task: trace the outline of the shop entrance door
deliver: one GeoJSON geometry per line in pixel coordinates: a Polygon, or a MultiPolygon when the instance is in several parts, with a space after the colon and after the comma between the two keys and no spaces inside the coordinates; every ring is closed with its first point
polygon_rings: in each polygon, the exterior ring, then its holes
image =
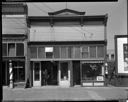
{"type": "Polygon", "coordinates": [[[70,73],[69,66],[69,62],[60,62],[59,71],[59,85],[62,86],[70,86],[70,73]]]}
{"type": "Polygon", "coordinates": [[[33,67],[33,86],[41,86],[41,63],[39,62],[34,62],[33,67]]]}

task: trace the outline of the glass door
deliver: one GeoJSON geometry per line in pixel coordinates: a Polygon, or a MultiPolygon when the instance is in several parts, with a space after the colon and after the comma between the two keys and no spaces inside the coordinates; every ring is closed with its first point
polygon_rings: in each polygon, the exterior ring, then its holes
{"type": "Polygon", "coordinates": [[[70,73],[69,66],[69,62],[60,62],[59,66],[60,64],[59,69],[59,85],[62,86],[70,86],[70,73]]]}
{"type": "Polygon", "coordinates": [[[39,62],[34,62],[33,67],[33,86],[41,86],[41,63],[39,62]]]}

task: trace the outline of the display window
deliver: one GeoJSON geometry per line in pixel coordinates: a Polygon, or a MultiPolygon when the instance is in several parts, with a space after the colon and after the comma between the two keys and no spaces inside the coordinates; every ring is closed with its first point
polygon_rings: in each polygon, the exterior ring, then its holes
{"type": "Polygon", "coordinates": [[[103,81],[103,69],[102,68],[103,64],[101,63],[82,63],[82,80],[89,80],[98,81],[103,81]],[[102,77],[102,78],[101,79],[101,77],[102,77]],[[100,77],[100,80],[99,79],[100,77]]]}
{"type": "Polygon", "coordinates": [[[25,80],[25,62],[23,61],[14,61],[12,62],[13,68],[13,75],[14,79],[13,77],[14,81],[15,82],[24,82],[25,80]]]}

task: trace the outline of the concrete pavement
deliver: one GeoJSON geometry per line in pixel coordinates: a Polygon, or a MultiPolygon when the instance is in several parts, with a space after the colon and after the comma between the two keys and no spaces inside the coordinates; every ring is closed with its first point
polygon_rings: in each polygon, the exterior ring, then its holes
{"type": "Polygon", "coordinates": [[[73,87],[67,88],[56,86],[46,86],[42,87],[36,87],[24,89],[25,88],[17,88],[11,89],[8,87],[3,87],[3,101],[23,101],[21,100],[28,101],[49,101],[53,100],[57,101],[58,100],[62,101],[67,100],[80,100],[84,101],[101,100],[112,100],[127,99],[127,90],[126,92],[125,88],[119,87],[73,87]]]}

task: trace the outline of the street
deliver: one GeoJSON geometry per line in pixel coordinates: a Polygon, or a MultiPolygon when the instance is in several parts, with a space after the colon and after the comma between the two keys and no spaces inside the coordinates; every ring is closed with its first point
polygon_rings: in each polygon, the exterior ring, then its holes
{"type": "Polygon", "coordinates": [[[3,100],[4,102],[9,101],[41,101],[67,101],[65,100],[72,101],[90,101],[100,101],[119,100],[126,99],[128,98],[128,94],[125,89],[123,86],[123,88],[119,87],[75,87],[65,88],[54,86],[44,86],[46,87],[34,88],[27,88],[29,89],[17,88],[11,89],[7,87],[4,87],[3,90],[3,100]]]}

